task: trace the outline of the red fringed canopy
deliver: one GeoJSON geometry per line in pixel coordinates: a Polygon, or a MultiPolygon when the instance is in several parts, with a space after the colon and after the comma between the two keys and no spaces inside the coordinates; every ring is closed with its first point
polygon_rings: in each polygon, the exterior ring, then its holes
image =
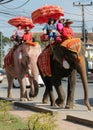
{"type": "Polygon", "coordinates": [[[62,8],[60,6],[50,5],[46,5],[38,9],[33,12],[32,13],[32,19],[34,24],[38,23],[39,24],[47,23],[49,19],[49,18],[53,18],[57,20],[59,19],[59,16],[64,16],[64,12],[62,8]]]}
{"type": "Polygon", "coordinates": [[[22,27],[22,28],[26,28],[24,27],[29,26],[31,30],[34,26],[34,25],[31,19],[21,16],[20,17],[16,17],[9,20],[8,23],[16,27],[19,25],[23,26],[22,27]]]}

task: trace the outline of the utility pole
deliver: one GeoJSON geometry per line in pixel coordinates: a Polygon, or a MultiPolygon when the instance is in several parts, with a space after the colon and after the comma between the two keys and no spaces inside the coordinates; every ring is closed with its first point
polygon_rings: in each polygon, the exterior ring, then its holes
{"type": "Polygon", "coordinates": [[[92,0],[89,4],[85,4],[84,0],[81,1],[83,2],[73,2],[73,6],[81,6],[82,8],[82,38],[85,46],[85,21],[84,8],[86,6],[92,6],[93,2],[92,4],[92,0]]]}
{"type": "Polygon", "coordinates": [[[0,67],[2,67],[2,32],[0,32],[0,67]]]}

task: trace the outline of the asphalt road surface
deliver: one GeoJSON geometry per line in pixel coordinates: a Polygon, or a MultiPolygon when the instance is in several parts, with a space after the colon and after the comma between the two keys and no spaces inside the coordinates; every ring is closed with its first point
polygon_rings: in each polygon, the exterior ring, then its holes
{"type": "MultiPolygon", "coordinates": [[[[76,83],[75,96],[75,102],[81,104],[83,104],[84,95],[83,86],[81,80],[76,83]]],[[[8,84],[7,86],[7,81],[8,80],[4,79],[3,83],[0,83],[0,97],[7,97],[7,88],[8,84]]],[[[93,101],[92,103],[93,97],[93,83],[88,83],[89,89],[89,98],[92,105],[93,105],[93,101]]],[[[20,97],[20,88],[13,88],[13,98],[19,99],[20,97]]],[[[45,87],[41,87],[39,90],[39,93],[36,99],[38,101],[42,101],[42,97],[44,92],[45,87]]],[[[62,85],[65,91],[66,94],[67,91],[67,81],[62,81],[62,85]]],[[[56,97],[57,96],[54,88],[55,96],[56,97]]],[[[29,88],[27,88],[27,91],[29,91],[29,88]]]]}
{"type": "MultiPolygon", "coordinates": [[[[92,115],[93,111],[93,83],[90,83],[88,84],[89,88],[89,97],[92,108],[92,111],[90,112],[88,112],[86,107],[87,106],[83,105],[84,100],[82,99],[84,99],[83,88],[81,81],[79,83],[78,81],[76,85],[75,96],[75,101],[76,105],[78,104],[77,108],[73,110],[62,110],[57,113],[59,113],[57,117],[58,117],[57,119],[57,123],[59,127],[59,130],[69,130],[67,129],[72,130],[92,130],[93,128],[92,128],[85,126],[79,124],[66,121],[66,118],[67,114],[71,114],[83,116],[87,116],[89,119],[93,117],[92,115]]],[[[19,116],[24,119],[25,118],[27,118],[32,112],[28,110],[24,110],[23,108],[18,108],[17,106],[17,110],[11,111],[11,113],[17,116],[19,116]]],[[[4,79],[3,83],[0,84],[0,97],[7,97],[7,81],[8,80],[4,79]]],[[[45,88],[43,87],[41,87],[39,91],[39,93],[37,97],[35,99],[36,102],[41,102],[42,100],[43,93],[45,88]]],[[[14,98],[19,100],[20,94],[20,88],[13,88],[13,96],[14,98]]],[[[63,81],[62,84],[64,88],[64,89],[66,93],[67,87],[67,81],[63,81]]],[[[55,91],[55,97],[57,96],[55,91]]],[[[29,87],[27,90],[29,91],[29,87]]]]}

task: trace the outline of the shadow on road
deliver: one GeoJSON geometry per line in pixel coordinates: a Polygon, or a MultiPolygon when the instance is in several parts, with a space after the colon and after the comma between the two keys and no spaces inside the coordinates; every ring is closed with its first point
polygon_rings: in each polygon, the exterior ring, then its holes
{"type": "MultiPolygon", "coordinates": [[[[75,100],[76,104],[85,105],[84,103],[84,99],[78,99],[80,100],[75,100]]],[[[91,106],[93,106],[93,98],[89,98],[89,103],[90,101],[91,106]]]]}

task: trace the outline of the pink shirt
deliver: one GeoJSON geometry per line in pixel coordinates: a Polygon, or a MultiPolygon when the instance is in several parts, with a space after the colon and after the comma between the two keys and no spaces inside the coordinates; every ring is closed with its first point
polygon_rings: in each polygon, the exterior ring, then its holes
{"type": "Polygon", "coordinates": [[[60,33],[62,31],[63,25],[62,23],[57,23],[57,29],[60,33]]]}

